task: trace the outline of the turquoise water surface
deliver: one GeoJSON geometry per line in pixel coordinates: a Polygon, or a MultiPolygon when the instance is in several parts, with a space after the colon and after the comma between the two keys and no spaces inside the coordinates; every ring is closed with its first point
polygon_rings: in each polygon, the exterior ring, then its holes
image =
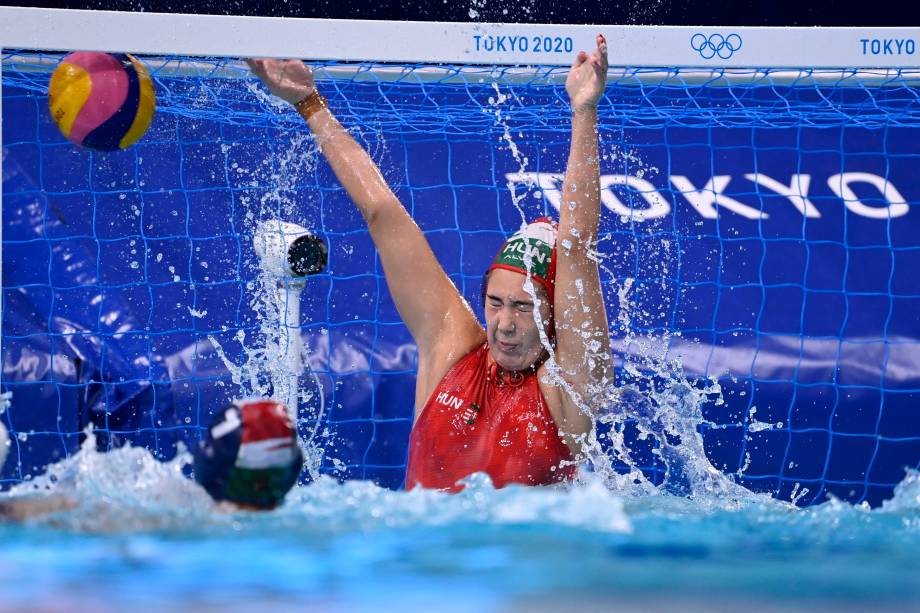
{"type": "Polygon", "coordinates": [[[85,449],[35,482],[18,486],[12,494],[36,499],[66,494],[78,507],[21,523],[0,526],[0,610],[246,610],[254,608],[360,610],[610,610],[920,610],[920,475],[909,473],[894,499],[875,511],[834,501],[804,510],[754,493],[696,499],[610,491],[594,473],[570,488],[492,488],[485,477],[475,476],[458,496],[429,491],[393,492],[366,482],[337,483],[329,477],[292,491],[283,507],[271,513],[230,512],[219,508],[180,471],[187,456],[163,465],[142,449],[128,448],[101,455],[85,449]]]}

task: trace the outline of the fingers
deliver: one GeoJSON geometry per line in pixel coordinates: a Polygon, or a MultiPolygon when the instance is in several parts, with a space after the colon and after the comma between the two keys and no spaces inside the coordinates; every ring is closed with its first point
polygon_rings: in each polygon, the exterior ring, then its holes
{"type": "Polygon", "coordinates": [[[603,34],[598,34],[597,39],[598,45],[597,49],[600,56],[600,67],[605,70],[607,69],[608,65],[608,51],[606,39],[603,34]]]}
{"type": "Polygon", "coordinates": [[[571,69],[576,69],[582,65],[586,60],[587,62],[588,57],[587,53],[581,50],[577,55],[572,65],[571,69]]]}
{"type": "Polygon", "coordinates": [[[583,51],[579,52],[572,66],[573,69],[577,68],[587,61],[590,61],[591,65],[598,68],[606,69],[608,64],[607,51],[607,44],[605,36],[599,33],[596,37],[597,49],[589,55],[583,51]]]}
{"type": "Polygon", "coordinates": [[[261,78],[267,74],[267,71],[264,59],[248,58],[245,60],[251,71],[257,76],[261,78]]]}

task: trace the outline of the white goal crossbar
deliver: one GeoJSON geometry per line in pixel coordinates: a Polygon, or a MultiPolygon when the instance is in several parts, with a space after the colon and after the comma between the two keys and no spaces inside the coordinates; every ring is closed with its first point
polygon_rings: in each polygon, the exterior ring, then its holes
{"type": "Polygon", "coordinates": [[[0,7],[0,48],[62,51],[91,50],[148,54],[239,57],[264,56],[324,60],[508,66],[568,66],[577,50],[591,50],[598,31],[607,35],[611,66],[729,68],[761,67],[782,68],[903,68],[920,66],[920,28],[693,27],[677,26],[575,25],[365,21],[213,15],[197,15],[0,7]]]}

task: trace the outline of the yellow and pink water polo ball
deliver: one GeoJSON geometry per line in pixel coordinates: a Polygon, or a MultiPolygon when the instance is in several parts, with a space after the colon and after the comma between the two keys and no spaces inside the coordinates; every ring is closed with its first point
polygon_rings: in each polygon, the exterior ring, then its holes
{"type": "Polygon", "coordinates": [[[77,145],[103,151],[112,151],[128,147],[141,138],[151,124],[156,104],[154,86],[147,70],[141,62],[131,55],[80,51],[67,55],[54,71],[49,86],[49,105],[52,116],[64,136],[77,145]]]}

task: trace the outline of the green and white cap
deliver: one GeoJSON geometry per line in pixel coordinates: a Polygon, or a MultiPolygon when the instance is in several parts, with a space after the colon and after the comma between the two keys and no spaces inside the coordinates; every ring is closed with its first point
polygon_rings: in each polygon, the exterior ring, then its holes
{"type": "Polygon", "coordinates": [[[496,255],[488,272],[500,268],[527,275],[529,271],[535,281],[540,283],[547,291],[551,304],[553,299],[556,270],[556,252],[557,224],[549,218],[541,218],[523,227],[506,241],[496,255]]]}

